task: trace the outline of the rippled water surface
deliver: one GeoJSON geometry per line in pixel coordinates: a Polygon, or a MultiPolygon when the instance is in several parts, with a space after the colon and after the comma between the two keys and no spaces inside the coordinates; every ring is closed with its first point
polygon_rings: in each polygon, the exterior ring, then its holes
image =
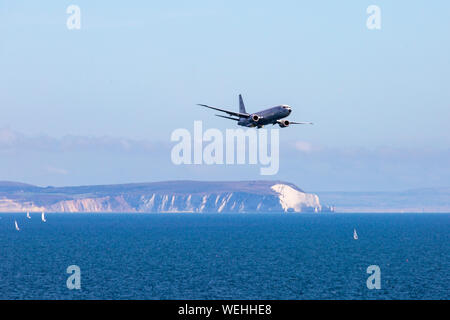
{"type": "Polygon", "coordinates": [[[0,214],[0,299],[450,299],[450,214],[344,214],[254,215],[134,214],[48,214],[46,223],[41,222],[39,215],[33,213],[31,221],[23,214],[0,214]],[[67,275],[66,270],[69,265],[78,265],[81,270],[81,290],[69,290],[66,286],[67,275]],[[365,272],[369,265],[378,265],[381,270],[381,290],[369,290],[365,284],[369,275],[365,272]],[[359,239],[353,240],[353,228],[358,231],[359,239]],[[14,230],[14,219],[19,223],[20,231],[14,230]]]}

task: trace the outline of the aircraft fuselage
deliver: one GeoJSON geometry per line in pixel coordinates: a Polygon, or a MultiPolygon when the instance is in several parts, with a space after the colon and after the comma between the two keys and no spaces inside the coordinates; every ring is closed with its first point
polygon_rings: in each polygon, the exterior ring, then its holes
{"type": "Polygon", "coordinates": [[[292,111],[290,107],[286,105],[281,105],[261,111],[253,113],[249,118],[240,118],[237,124],[241,126],[252,127],[259,127],[270,124],[276,124],[278,120],[282,119],[290,115],[291,111],[292,111]],[[260,118],[256,121],[255,121],[258,116],[260,118]]]}

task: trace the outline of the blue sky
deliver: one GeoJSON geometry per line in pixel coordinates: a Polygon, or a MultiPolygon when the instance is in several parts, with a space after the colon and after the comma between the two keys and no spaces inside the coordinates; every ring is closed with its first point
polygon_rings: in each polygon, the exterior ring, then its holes
{"type": "Polygon", "coordinates": [[[443,1],[308,1],[179,1],[163,2],[135,1],[1,1],[0,6],[0,155],[0,180],[17,180],[44,185],[48,184],[61,185],[182,179],[259,179],[258,168],[197,168],[173,167],[169,160],[171,131],[181,127],[192,128],[193,121],[203,119],[206,126],[224,129],[234,125],[194,105],[200,103],[237,108],[237,95],[242,92],[248,110],[253,111],[279,104],[288,104],[293,107],[292,120],[313,121],[315,126],[290,128],[281,131],[282,156],[280,174],[273,178],[290,180],[307,189],[326,190],[384,190],[448,185],[450,156],[450,44],[448,40],[450,3],[443,1]],[[381,8],[382,30],[368,30],[366,8],[373,3],[381,8]],[[66,9],[72,3],[81,8],[81,30],[68,30],[66,9]],[[97,144],[104,154],[100,155],[95,149],[73,146],[71,156],[60,146],[68,137],[97,144]],[[121,149],[124,140],[135,146],[128,153],[121,149]],[[141,144],[163,146],[155,150],[144,148],[141,144]],[[47,147],[30,149],[30,141],[47,147]],[[27,154],[33,154],[33,163],[24,160],[27,154]]]}

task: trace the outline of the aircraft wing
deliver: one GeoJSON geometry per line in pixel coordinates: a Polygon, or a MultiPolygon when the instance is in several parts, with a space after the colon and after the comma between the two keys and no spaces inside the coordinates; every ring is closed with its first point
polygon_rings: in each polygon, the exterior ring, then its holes
{"type": "Polygon", "coordinates": [[[212,109],[219,111],[224,112],[232,116],[243,117],[241,118],[246,118],[250,117],[250,115],[246,113],[241,113],[227,110],[218,108],[215,107],[202,104],[197,104],[200,106],[201,106],[212,109]]]}
{"type": "Polygon", "coordinates": [[[310,122],[299,122],[289,121],[289,124],[311,124],[311,125],[314,123],[310,122]]]}

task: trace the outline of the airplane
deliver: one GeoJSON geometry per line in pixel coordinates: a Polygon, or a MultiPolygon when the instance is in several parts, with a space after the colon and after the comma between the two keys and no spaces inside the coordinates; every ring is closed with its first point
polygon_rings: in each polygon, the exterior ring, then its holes
{"type": "Polygon", "coordinates": [[[273,125],[278,124],[282,128],[287,127],[292,124],[314,124],[310,122],[298,122],[290,121],[284,118],[288,117],[292,111],[291,107],[287,105],[280,105],[251,114],[246,112],[245,106],[241,94],[239,96],[239,112],[230,111],[203,104],[199,104],[197,105],[216,110],[222,112],[227,113],[229,116],[220,115],[216,114],[216,116],[237,121],[237,125],[248,127],[254,127],[261,128],[265,125],[271,124],[273,125]]]}

